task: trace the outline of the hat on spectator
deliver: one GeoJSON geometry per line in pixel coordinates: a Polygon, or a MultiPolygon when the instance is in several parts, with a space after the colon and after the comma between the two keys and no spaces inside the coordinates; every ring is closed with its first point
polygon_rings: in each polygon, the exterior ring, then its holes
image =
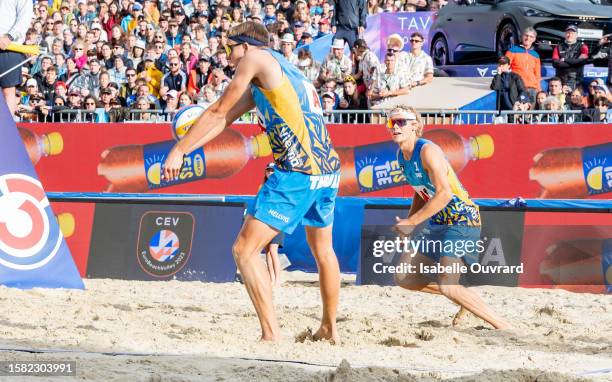
{"type": "Polygon", "coordinates": [[[344,79],[344,82],[351,82],[356,83],[356,82],[355,78],[351,75],[347,75],[344,79]]]}
{"type": "Polygon", "coordinates": [[[322,93],[322,98],[330,98],[334,100],[335,100],[336,96],[334,92],[329,91],[322,93]]]}
{"type": "Polygon", "coordinates": [[[118,105],[120,104],[119,100],[115,97],[116,98],[112,98],[109,102],[110,105],[118,105]]]}
{"type": "MultiPolygon", "coordinates": [[[[598,91],[602,91],[607,94],[609,91],[607,87],[608,86],[602,85],[597,85],[593,86],[593,88],[594,91],[600,90],[598,91]]],[[[28,82],[30,81],[29,79],[28,82]]]]}
{"type": "Polygon", "coordinates": [[[203,12],[195,12],[193,15],[193,17],[200,18],[198,17],[202,17],[207,18],[208,17],[208,13],[205,11],[203,12]]]}
{"type": "Polygon", "coordinates": [[[310,33],[306,32],[304,32],[301,37],[302,40],[308,38],[312,38],[312,35],[310,33]]]}
{"type": "Polygon", "coordinates": [[[167,96],[173,98],[177,98],[178,96],[178,92],[175,90],[171,90],[167,92],[167,96]]]}
{"type": "Polygon", "coordinates": [[[282,37],[280,41],[284,43],[293,43],[295,42],[293,34],[289,33],[285,33],[282,37]]]}
{"type": "Polygon", "coordinates": [[[204,54],[203,54],[199,56],[199,61],[203,61],[210,62],[210,57],[204,54]]]}
{"type": "Polygon", "coordinates": [[[79,95],[80,97],[81,93],[81,92],[79,88],[71,88],[68,93],[68,95],[79,95]]]}
{"type": "Polygon", "coordinates": [[[141,4],[139,3],[134,3],[132,6],[132,10],[142,10],[143,8],[141,4]]]}
{"type": "Polygon", "coordinates": [[[302,22],[298,20],[299,21],[294,22],[293,27],[295,28],[299,28],[303,27],[303,23],[302,22]]]}
{"type": "Polygon", "coordinates": [[[31,86],[36,86],[36,87],[38,86],[38,82],[33,78],[31,78],[26,81],[26,87],[31,86]]]}
{"type": "Polygon", "coordinates": [[[330,24],[329,19],[327,18],[323,18],[319,21],[319,25],[324,24],[330,24]]]}
{"type": "Polygon", "coordinates": [[[402,38],[399,34],[395,33],[390,35],[389,35],[387,39],[387,46],[391,44],[389,43],[396,42],[399,46],[399,50],[402,50],[404,46],[404,43],[402,38]]]}
{"type": "Polygon", "coordinates": [[[507,56],[503,55],[505,56],[500,56],[498,59],[498,64],[503,65],[508,65],[510,64],[510,60],[507,56]]]}
{"type": "Polygon", "coordinates": [[[313,15],[322,15],[323,13],[323,9],[319,6],[315,6],[310,9],[310,14],[313,15]]]}
{"type": "Polygon", "coordinates": [[[102,89],[101,93],[99,94],[112,94],[112,93],[111,89],[107,87],[107,88],[102,89]]]}
{"type": "Polygon", "coordinates": [[[529,96],[525,94],[521,94],[519,97],[519,101],[522,103],[531,103],[531,100],[529,96]]]}
{"type": "Polygon", "coordinates": [[[142,49],[146,49],[146,45],[144,41],[139,39],[135,42],[134,47],[142,49]]]}
{"type": "Polygon", "coordinates": [[[102,26],[98,23],[94,23],[92,24],[90,29],[92,30],[97,29],[101,30],[102,28],[102,26]]]}
{"type": "Polygon", "coordinates": [[[569,31],[577,32],[578,31],[578,27],[576,25],[572,24],[568,25],[565,29],[566,32],[569,31]]]}
{"type": "Polygon", "coordinates": [[[344,39],[338,38],[335,38],[331,47],[333,49],[344,49],[345,42],[344,39]]]}
{"type": "Polygon", "coordinates": [[[61,5],[60,9],[65,8],[70,9],[70,4],[67,2],[63,2],[61,5]]]}
{"type": "Polygon", "coordinates": [[[85,4],[88,2],[85,0],[78,0],[77,3],[78,4],[85,4]]]}
{"type": "Polygon", "coordinates": [[[230,14],[226,13],[224,15],[223,13],[222,19],[223,19],[227,20],[231,22],[232,20],[232,18],[230,14]]]}

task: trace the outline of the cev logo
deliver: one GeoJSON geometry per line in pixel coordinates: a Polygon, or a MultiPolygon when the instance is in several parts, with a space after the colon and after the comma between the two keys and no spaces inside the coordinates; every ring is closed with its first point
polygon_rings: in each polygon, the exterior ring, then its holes
{"type": "Polygon", "coordinates": [[[57,254],[62,242],[62,235],[58,224],[52,224],[54,219],[48,199],[39,181],[26,175],[20,174],[9,174],[0,176],[0,264],[9,268],[20,270],[32,270],[44,266],[57,254]]]}

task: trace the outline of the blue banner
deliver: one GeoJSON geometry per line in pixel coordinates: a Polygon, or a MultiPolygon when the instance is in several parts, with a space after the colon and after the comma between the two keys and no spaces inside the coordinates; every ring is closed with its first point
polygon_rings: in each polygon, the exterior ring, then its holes
{"type": "MultiPolygon", "coordinates": [[[[67,246],[49,202],[31,162],[2,94],[0,94],[0,120],[3,122],[0,131],[0,284],[24,289],[38,287],[83,289],[84,286],[67,246]]],[[[43,150],[37,146],[31,150],[43,150]]]]}
{"type": "Polygon", "coordinates": [[[379,58],[382,63],[387,48],[386,41],[389,35],[396,33],[400,35],[404,42],[403,51],[410,52],[410,46],[409,38],[412,33],[417,32],[423,35],[425,42],[423,49],[426,53],[429,53],[429,29],[434,20],[435,13],[431,12],[397,12],[393,13],[381,13],[367,17],[367,29],[365,33],[365,39],[369,47],[379,58]]]}

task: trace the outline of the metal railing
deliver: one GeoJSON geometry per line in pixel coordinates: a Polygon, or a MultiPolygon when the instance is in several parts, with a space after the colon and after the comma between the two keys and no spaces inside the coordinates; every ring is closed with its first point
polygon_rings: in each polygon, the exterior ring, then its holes
{"type": "MultiPolygon", "coordinates": [[[[539,110],[521,111],[504,111],[488,110],[482,111],[431,109],[423,109],[419,111],[425,124],[432,125],[491,124],[507,123],[512,124],[540,124],[553,123],[564,124],[589,122],[584,120],[581,111],[570,110],[562,111],[539,110]]],[[[177,111],[166,111],[158,109],[148,110],[140,110],[125,108],[115,108],[107,112],[102,109],[95,111],[72,109],[59,110],[51,113],[42,119],[38,113],[22,114],[21,122],[71,122],[75,123],[82,122],[92,123],[99,122],[154,123],[170,123],[177,111]]],[[[388,110],[335,110],[324,113],[324,118],[327,123],[356,124],[377,124],[386,122],[388,110]]],[[[244,114],[234,123],[258,123],[258,116],[254,110],[244,114]]]]}

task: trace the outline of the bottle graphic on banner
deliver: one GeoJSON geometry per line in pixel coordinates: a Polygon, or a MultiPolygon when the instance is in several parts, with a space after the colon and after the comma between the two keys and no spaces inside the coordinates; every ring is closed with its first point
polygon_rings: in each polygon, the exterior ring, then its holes
{"type": "Polygon", "coordinates": [[[543,151],[535,155],[534,164],[529,172],[529,179],[538,182],[542,188],[539,198],[583,198],[589,196],[612,192],[612,141],[601,145],[587,146],[582,148],[572,147],[555,148],[543,151]]]}
{"type": "Polygon", "coordinates": [[[47,134],[39,135],[25,128],[18,128],[19,133],[25,145],[29,157],[33,165],[37,164],[39,160],[43,157],[60,154],[63,150],[63,139],[60,133],[54,132],[47,134]]]}
{"type": "Polygon", "coordinates": [[[263,134],[248,138],[244,137],[240,132],[232,129],[224,129],[222,133],[210,142],[185,156],[183,166],[178,180],[168,180],[161,179],[162,167],[168,153],[176,142],[172,140],[143,145],[116,146],[106,150],[101,155],[102,159],[98,166],[98,175],[104,176],[110,183],[105,192],[144,192],[150,190],[207,178],[226,178],[239,172],[251,158],[264,157],[270,155],[271,151],[267,136],[263,134]]]}
{"type": "MultiPolygon", "coordinates": [[[[341,166],[340,195],[354,195],[405,185],[405,178],[397,160],[398,147],[393,141],[387,141],[368,145],[353,147],[340,147],[336,148],[341,160],[341,166]]],[[[435,129],[424,132],[423,137],[437,144],[444,152],[453,170],[457,173],[464,169],[470,160],[485,159],[491,157],[494,152],[494,143],[492,137],[487,134],[480,135],[466,139],[453,131],[444,129],[435,129]]]]}
{"type": "Polygon", "coordinates": [[[582,239],[557,242],[546,249],[547,254],[540,264],[540,274],[546,276],[557,285],[596,285],[605,286],[608,293],[612,293],[612,239],[582,239]]]}

